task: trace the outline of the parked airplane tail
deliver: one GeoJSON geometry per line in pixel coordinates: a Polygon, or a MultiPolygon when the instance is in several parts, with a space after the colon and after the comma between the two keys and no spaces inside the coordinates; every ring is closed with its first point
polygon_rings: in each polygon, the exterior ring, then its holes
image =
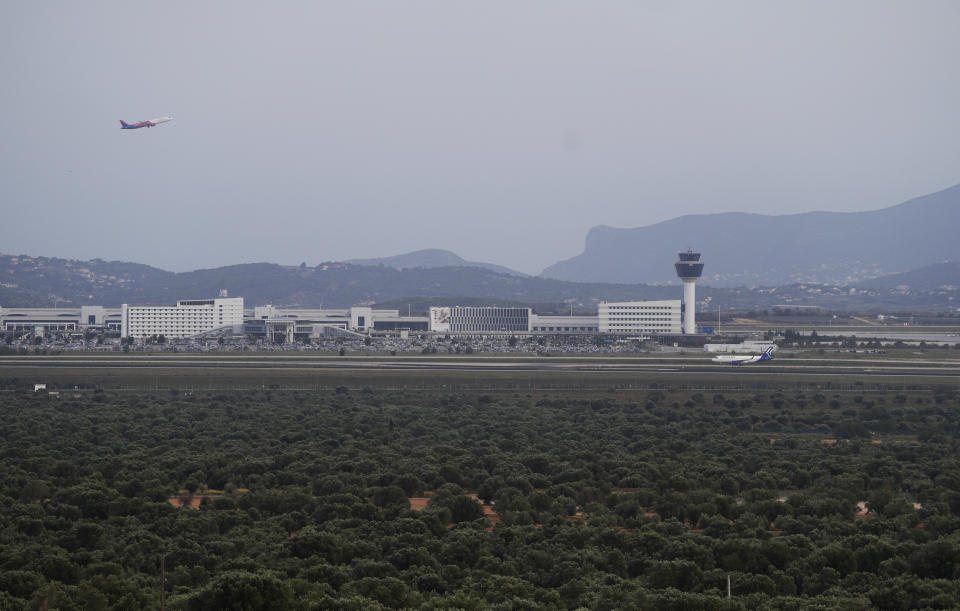
{"type": "Polygon", "coordinates": [[[127,128],[130,126],[122,120],[120,120],[121,125],[122,129],[127,128]]]}
{"type": "Polygon", "coordinates": [[[772,345],[766,349],[759,359],[760,361],[769,360],[773,358],[773,353],[776,347],[772,345]]]}

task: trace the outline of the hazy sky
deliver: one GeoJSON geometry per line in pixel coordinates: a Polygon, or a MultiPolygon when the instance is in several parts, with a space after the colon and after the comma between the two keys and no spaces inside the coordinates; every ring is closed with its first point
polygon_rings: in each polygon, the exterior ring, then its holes
{"type": "Polygon", "coordinates": [[[251,261],[293,264],[390,255],[430,246],[533,273],[582,251],[586,230],[598,224],[635,228],[686,214],[733,211],[781,214],[819,210],[849,211],[881,208],[960,182],[960,1],[699,2],[633,1],[315,1],[303,2],[5,2],[0,14],[0,253],[131,260],[178,271],[251,261]],[[168,114],[176,120],[152,129],[120,131],[118,119],[134,122],[168,114]]]}

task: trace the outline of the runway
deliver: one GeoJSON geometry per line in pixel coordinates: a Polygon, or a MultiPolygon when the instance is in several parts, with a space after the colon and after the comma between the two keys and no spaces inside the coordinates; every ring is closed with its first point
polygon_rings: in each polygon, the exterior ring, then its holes
{"type": "Polygon", "coordinates": [[[386,356],[266,356],[150,355],[138,356],[98,355],[73,356],[0,356],[0,371],[9,375],[20,369],[164,370],[170,373],[180,370],[186,372],[229,370],[308,372],[336,371],[457,372],[488,372],[621,373],[683,375],[704,374],[731,376],[793,375],[800,376],[862,376],[911,377],[956,379],[960,384],[960,360],[919,360],[873,359],[854,362],[848,360],[784,359],[749,365],[736,366],[711,362],[709,357],[583,357],[479,356],[456,357],[386,356]]]}

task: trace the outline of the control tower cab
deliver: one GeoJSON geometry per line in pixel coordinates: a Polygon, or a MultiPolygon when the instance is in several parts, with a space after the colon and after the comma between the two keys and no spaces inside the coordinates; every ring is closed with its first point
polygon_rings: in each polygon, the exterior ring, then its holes
{"type": "Polygon", "coordinates": [[[702,275],[704,263],[700,261],[701,253],[689,250],[678,253],[680,259],[674,264],[678,276],[683,282],[683,312],[682,329],[684,334],[696,334],[695,309],[696,298],[695,293],[695,283],[702,275]]]}

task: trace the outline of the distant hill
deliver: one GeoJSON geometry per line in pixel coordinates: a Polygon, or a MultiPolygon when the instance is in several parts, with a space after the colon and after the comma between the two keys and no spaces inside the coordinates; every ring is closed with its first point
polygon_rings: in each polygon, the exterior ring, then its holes
{"type": "Polygon", "coordinates": [[[893,289],[921,291],[955,290],[960,289],[960,262],[946,262],[931,265],[907,272],[883,276],[858,283],[858,287],[877,289],[893,289]]]}
{"type": "Polygon", "coordinates": [[[960,260],[960,240],[956,234],[960,225],[960,184],[948,189],[881,210],[849,213],[815,212],[781,216],[735,213],[684,216],[650,226],[628,229],[599,226],[588,231],[584,253],[544,269],[542,276],[571,281],[634,282],[676,282],[672,264],[678,251],[690,247],[702,252],[705,263],[704,282],[714,286],[775,286],[793,283],[851,284],[880,275],[901,272],[945,260],[960,260]]]}
{"type": "Polygon", "coordinates": [[[523,276],[528,275],[505,267],[493,264],[478,262],[467,261],[451,251],[439,249],[425,249],[388,257],[364,259],[352,259],[344,262],[355,265],[382,265],[399,269],[450,267],[476,267],[510,275],[523,276]]]}
{"type": "MultiPolygon", "coordinates": [[[[680,299],[680,286],[573,282],[544,278],[509,275],[477,267],[451,267],[394,269],[383,265],[367,266],[333,262],[310,267],[255,263],[176,273],[138,264],[95,260],[86,262],[40,257],[0,255],[0,307],[43,307],[92,304],[116,307],[123,303],[140,304],[171,304],[179,299],[215,297],[220,289],[228,289],[231,296],[242,296],[248,307],[256,305],[347,307],[353,305],[374,304],[403,310],[424,311],[428,305],[532,305],[540,313],[595,312],[599,300],[680,299]]],[[[892,288],[855,287],[834,285],[794,284],[771,288],[755,289],[697,286],[698,312],[705,314],[718,309],[757,310],[777,306],[815,305],[825,309],[871,311],[956,311],[960,300],[960,290],[903,290],[903,279],[890,280],[892,288]]]]}
{"type": "Polygon", "coordinates": [[[95,259],[88,261],[82,261],[22,255],[0,255],[0,306],[22,306],[51,307],[58,303],[119,304],[126,300],[134,303],[144,286],[164,286],[175,278],[177,274],[142,264],[95,259]]]}
{"type": "Polygon", "coordinates": [[[53,258],[0,255],[0,306],[52,306],[56,304],[95,304],[115,306],[125,303],[172,303],[179,299],[215,296],[220,289],[228,289],[231,295],[243,296],[247,304],[262,304],[339,307],[380,302],[416,295],[451,302],[457,298],[480,298],[490,303],[594,303],[600,299],[614,300],[674,298],[680,295],[679,288],[578,283],[506,274],[478,267],[419,267],[399,269],[382,265],[371,266],[332,262],[310,267],[255,263],[176,273],[136,264],[73,261],[53,258]]]}

